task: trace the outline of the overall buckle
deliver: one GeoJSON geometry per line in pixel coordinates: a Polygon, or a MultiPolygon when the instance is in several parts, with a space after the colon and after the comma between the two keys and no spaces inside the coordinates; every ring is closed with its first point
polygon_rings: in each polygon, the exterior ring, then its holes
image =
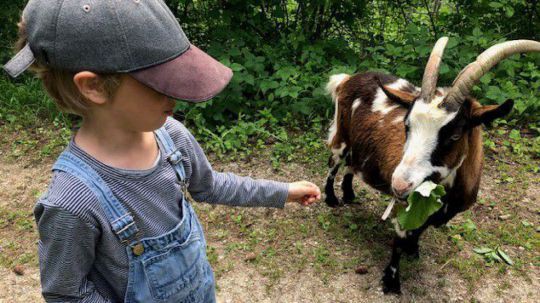
{"type": "Polygon", "coordinates": [[[130,244],[130,239],[125,239],[120,242],[131,247],[131,249],[134,255],[139,256],[143,254],[145,250],[144,247],[144,246],[140,240],[141,236],[141,235],[140,231],[136,233],[134,237],[137,243],[135,245],[131,246],[130,244]]]}

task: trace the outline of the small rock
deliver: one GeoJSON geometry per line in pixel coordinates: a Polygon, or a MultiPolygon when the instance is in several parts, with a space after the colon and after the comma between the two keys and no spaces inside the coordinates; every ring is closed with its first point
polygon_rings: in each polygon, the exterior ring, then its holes
{"type": "Polygon", "coordinates": [[[13,267],[13,272],[17,275],[21,276],[24,275],[24,267],[21,265],[17,265],[13,267]]]}
{"type": "Polygon", "coordinates": [[[254,253],[251,253],[247,255],[246,254],[245,261],[254,261],[257,257],[258,256],[254,253]]]}
{"type": "Polygon", "coordinates": [[[360,275],[363,275],[368,273],[368,268],[365,266],[358,266],[360,267],[356,268],[355,272],[360,275]]]}
{"type": "Polygon", "coordinates": [[[520,246],[517,248],[521,251],[524,251],[526,249],[524,247],[520,246]]]}
{"type": "Polygon", "coordinates": [[[506,220],[510,218],[512,216],[509,214],[503,214],[505,215],[500,215],[499,218],[501,220],[506,220]]]}

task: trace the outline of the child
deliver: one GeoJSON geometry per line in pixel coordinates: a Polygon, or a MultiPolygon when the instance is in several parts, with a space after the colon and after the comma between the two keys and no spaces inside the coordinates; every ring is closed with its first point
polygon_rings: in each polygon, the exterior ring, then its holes
{"type": "Polygon", "coordinates": [[[61,109],[82,116],[82,125],[53,167],[53,177],[47,193],[36,202],[35,213],[40,238],[39,251],[42,289],[45,300],[53,302],[215,302],[214,277],[206,256],[206,243],[201,226],[192,208],[190,195],[197,201],[244,206],[283,207],[286,200],[310,204],[320,199],[320,191],[314,184],[304,181],[289,184],[265,180],[257,180],[213,171],[197,141],[182,124],[171,118],[176,99],[198,102],[210,99],[224,88],[232,76],[230,70],[194,46],[190,44],[175,18],[162,0],[88,1],[30,0],[24,11],[20,29],[19,53],[3,68],[15,77],[31,66],[36,70],[46,89],[61,109]]]}

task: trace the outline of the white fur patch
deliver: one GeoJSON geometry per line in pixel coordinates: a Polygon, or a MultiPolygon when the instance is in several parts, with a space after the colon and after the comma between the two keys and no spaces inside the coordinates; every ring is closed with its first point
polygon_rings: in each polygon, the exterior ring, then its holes
{"type": "Polygon", "coordinates": [[[452,188],[454,183],[456,176],[457,170],[460,168],[464,161],[466,157],[467,156],[462,156],[462,157],[459,163],[455,168],[451,169],[449,175],[440,183],[444,186],[452,188]]]}
{"type": "Polygon", "coordinates": [[[341,84],[346,80],[350,78],[350,75],[346,74],[342,73],[344,74],[340,74],[332,75],[330,78],[328,83],[326,87],[327,92],[332,95],[331,96],[335,103],[336,102],[337,94],[337,87],[341,84]]]}
{"type": "MultiPolygon", "coordinates": [[[[399,107],[399,105],[389,102],[388,98],[381,88],[378,88],[371,108],[372,112],[378,112],[384,115],[388,114],[391,111],[399,107]]],[[[403,79],[399,79],[394,82],[386,86],[392,89],[399,90],[406,86],[410,85],[408,81],[403,79]]]]}
{"type": "Polygon", "coordinates": [[[394,224],[394,228],[397,235],[401,238],[405,238],[407,235],[406,236],[406,231],[401,229],[399,225],[399,223],[396,218],[394,218],[390,221],[394,224]]]}
{"type": "Polygon", "coordinates": [[[452,171],[446,167],[432,166],[430,159],[432,154],[438,143],[438,133],[441,128],[455,118],[458,112],[448,112],[443,108],[437,106],[445,96],[438,96],[430,103],[426,103],[421,100],[416,101],[409,115],[408,120],[410,130],[405,145],[403,158],[393,174],[392,179],[399,179],[412,184],[412,188],[416,188],[423,180],[434,172],[439,172],[442,178],[446,178],[452,171]]]}
{"type": "Polygon", "coordinates": [[[393,266],[390,266],[390,270],[392,271],[392,278],[395,278],[396,276],[397,269],[393,266]]]}
{"type": "Polygon", "coordinates": [[[337,132],[337,123],[338,107],[338,103],[336,99],[335,103],[335,107],[334,118],[329,129],[329,133],[327,141],[328,146],[329,144],[330,146],[337,132]]]}
{"type": "Polygon", "coordinates": [[[365,166],[368,161],[369,161],[370,157],[369,155],[368,157],[366,157],[362,163],[361,169],[364,169],[365,166]]]}
{"type": "Polygon", "coordinates": [[[404,122],[404,116],[399,116],[395,118],[392,122],[392,124],[399,124],[404,122]]]}
{"type": "Polygon", "coordinates": [[[335,104],[334,118],[331,125],[329,129],[329,134],[327,142],[330,146],[336,134],[337,130],[337,126],[338,104],[337,87],[345,81],[351,77],[346,74],[337,74],[331,76],[329,81],[326,87],[327,92],[332,96],[332,100],[335,104]]]}
{"type": "Polygon", "coordinates": [[[352,106],[352,114],[350,115],[354,115],[355,110],[360,106],[362,102],[360,98],[358,98],[354,100],[352,106]]]}
{"type": "Polygon", "coordinates": [[[337,165],[340,161],[341,157],[343,156],[343,152],[346,147],[346,145],[345,143],[341,143],[340,147],[336,149],[332,149],[331,151],[332,151],[334,163],[337,165]]]}

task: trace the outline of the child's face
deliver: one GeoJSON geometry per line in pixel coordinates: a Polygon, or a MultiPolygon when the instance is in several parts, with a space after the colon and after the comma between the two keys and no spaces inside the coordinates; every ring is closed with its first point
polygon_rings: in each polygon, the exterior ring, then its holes
{"type": "Polygon", "coordinates": [[[128,75],[123,75],[121,83],[112,99],[106,106],[106,110],[112,119],[116,120],[122,127],[131,131],[147,132],[155,130],[159,128],[165,123],[167,116],[172,115],[175,106],[175,102],[166,96],[144,85],[128,75]]]}

